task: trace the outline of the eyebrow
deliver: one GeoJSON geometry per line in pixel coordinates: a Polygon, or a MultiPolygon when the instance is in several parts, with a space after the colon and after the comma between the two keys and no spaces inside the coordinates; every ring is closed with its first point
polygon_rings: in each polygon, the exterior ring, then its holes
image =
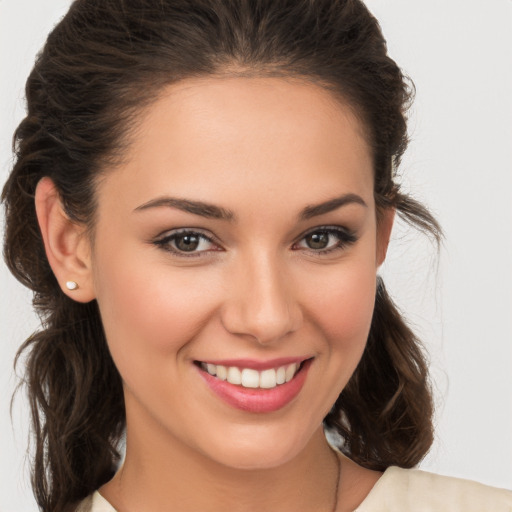
{"type": "Polygon", "coordinates": [[[224,220],[233,220],[235,217],[234,213],[231,211],[206,202],[189,200],[169,197],[161,197],[147,202],[137,207],[134,211],[143,211],[151,208],[164,207],[169,207],[174,208],[193,214],[208,218],[224,220]]]}
{"type": "Polygon", "coordinates": [[[299,216],[300,220],[306,220],[328,213],[348,204],[358,204],[364,207],[368,207],[366,203],[358,194],[349,193],[315,205],[309,205],[302,210],[299,216]]]}
{"type": "MultiPolygon", "coordinates": [[[[153,208],[164,207],[175,208],[193,214],[208,218],[232,221],[236,218],[235,214],[230,210],[205,202],[169,197],[161,197],[149,201],[137,207],[134,211],[142,211],[153,208]]],[[[349,204],[358,204],[367,208],[366,202],[357,194],[349,193],[318,204],[309,205],[302,210],[299,215],[299,220],[304,221],[330,212],[349,204]]]]}

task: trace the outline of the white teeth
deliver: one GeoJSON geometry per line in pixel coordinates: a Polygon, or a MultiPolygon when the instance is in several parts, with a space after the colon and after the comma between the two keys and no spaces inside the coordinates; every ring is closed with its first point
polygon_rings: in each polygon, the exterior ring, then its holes
{"type": "Polygon", "coordinates": [[[296,372],[297,368],[297,364],[295,363],[292,364],[286,367],[285,378],[286,382],[288,382],[292,379],[296,372]]]}
{"type": "Polygon", "coordinates": [[[242,369],[241,376],[241,383],[243,387],[250,388],[259,388],[259,374],[257,370],[251,369],[242,369]]]}
{"type": "Polygon", "coordinates": [[[227,368],[224,366],[218,365],[216,368],[216,377],[222,380],[227,380],[227,368]]]}
{"type": "Polygon", "coordinates": [[[270,370],[265,370],[261,372],[260,377],[260,387],[263,388],[268,389],[276,387],[277,383],[276,378],[276,370],[272,369],[268,369],[270,370]]]}
{"type": "Polygon", "coordinates": [[[227,381],[232,384],[238,385],[242,384],[241,372],[240,371],[237,367],[229,367],[227,370],[227,381]]]}
{"type": "Polygon", "coordinates": [[[235,385],[240,385],[247,388],[255,388],[270,389],[290,381],[294,377],[298,370],[300,365],[296,363],[272,369],[264,370],[260,372],[256,370],[248,368],[229,367],[207,363],[201,363],[201,367],[211,375],[235,385]]]}

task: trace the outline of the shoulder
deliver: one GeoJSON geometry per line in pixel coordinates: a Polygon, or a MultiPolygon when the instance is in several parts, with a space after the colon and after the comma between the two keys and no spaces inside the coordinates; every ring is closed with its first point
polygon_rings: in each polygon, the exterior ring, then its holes
{"type": "Polygon", "coordinates": [[[505,489],[498,489],[475,482],[457,478],[442,476],[419,470],[390,467],[384,473],[362,504],[357,508],[357,512],[449,512],[512,512],[512,492],[505,489]]]}
{"type": "Polygon", "coordinates": [[[80,502],[75,512],[117,512],[97,491],[80,502]]]}

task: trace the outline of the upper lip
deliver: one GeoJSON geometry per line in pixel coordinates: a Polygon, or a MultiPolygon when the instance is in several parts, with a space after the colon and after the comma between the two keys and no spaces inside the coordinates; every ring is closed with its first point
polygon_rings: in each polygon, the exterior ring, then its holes
{"type": "Polygon", "coordinates": [[[248,359],[202,360],[203,363],[232,367],[247,368],[262,371],[268,369],[277,368],[295,363],[299,364],[311,357],[301,357],[285,357],[272,359],[263,361],[260,360],[248,359]]]}

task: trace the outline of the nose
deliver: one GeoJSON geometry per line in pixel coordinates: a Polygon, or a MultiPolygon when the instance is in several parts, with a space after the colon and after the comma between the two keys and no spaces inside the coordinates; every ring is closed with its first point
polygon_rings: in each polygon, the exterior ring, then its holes
{"type": "Polygon", "coordinates": [[[254,258],[250,262],[244,261],[230,277],[230,281],[228,285],[228,296],[221,313],[223,325],[230,333],[250,337],[261,344],[269,344],[279,340],[289,334],[298,330],[302,323],[302,311],[293,290],[293,283],[277,262],[268,257],[254,258]]]}

